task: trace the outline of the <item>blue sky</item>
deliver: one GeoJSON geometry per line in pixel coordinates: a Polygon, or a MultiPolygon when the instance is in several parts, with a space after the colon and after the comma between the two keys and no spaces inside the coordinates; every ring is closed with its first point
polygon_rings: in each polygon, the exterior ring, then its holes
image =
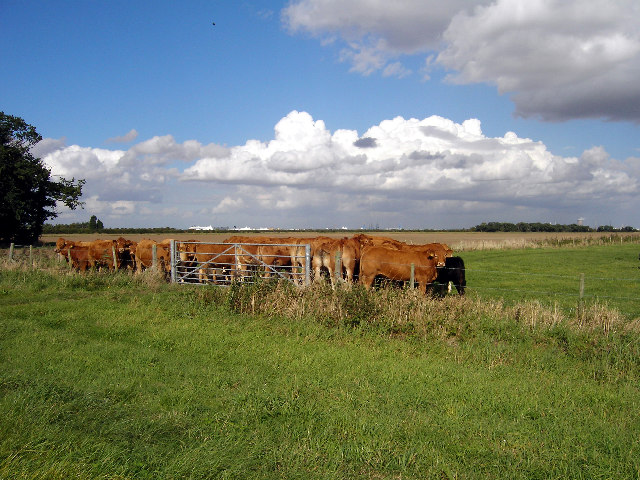
{"type": "Polygon", "coordinates": [[[387,4],[370,0],[213,1],[155,2],[23,1],[5,0],[0,5],[0,39],[5,47],[0,53],[4,74],[0,78],[0,109],[34,124],[45,140],[34,149],[58,176],[85,178],[84,210],[69,211],[61,207],[57,222],[85,221],[94,213],[108,226],[271,226],[285,228],[362,227],[448,228],[469,227],[485,221],[534,221],[572,223],[581,217],[591,226],[606,224],[639,226],[640,122],[640,8],[634,0],[560,1],[543,0],[453,1],[407,0],[387,4]]]}

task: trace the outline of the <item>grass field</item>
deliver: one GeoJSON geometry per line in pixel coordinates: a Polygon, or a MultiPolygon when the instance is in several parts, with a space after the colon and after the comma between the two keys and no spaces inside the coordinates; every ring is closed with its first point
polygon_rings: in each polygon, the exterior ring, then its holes
{"type": "Polygon", "coordinates": [[[640,318],[640,263],[638,259],[640,244],[606,244],[587,248],[577,247],[468,251],[461,254],[465,261],[470,294],[482,298],[502,298],[511,303],[526,300],[538,301],[547,306],[557,306],[565,312],[574,312],[580,300],[581,274],[584,274],[582,299],[585,303],[598,304],[618,311],[629,318],[640,318]]]}
{"type": "MultiPolygon", "coordinates": [[[[618,315],[585,298],[587,312],[581,321],[571,305],[576,305],[579,273],[585,273],[585,295],[598,294],[606,276],[638,279],[637,245],[465,252],[470,288],[468,299],[423,300],[410,291],[382,291],[370,294],[359,289],[314,288],[304,292],[274,284],[222,289],[166,285],[152,276],[90,274],[83,276],[51,269],[2,268],[0,277],[0,478],[133,478],[640,478],[640,339],[637,304],[622,300],[629,314],[618,315]],[[519,299],[515,292],[523,277],[529,282],[546,275],[570,276],[571,281],[545,285],[569,299],[556,315],[552,303],[538,297],[519,299]]],[[[524,290],[543,288],[531,283],[524,290]]]]}

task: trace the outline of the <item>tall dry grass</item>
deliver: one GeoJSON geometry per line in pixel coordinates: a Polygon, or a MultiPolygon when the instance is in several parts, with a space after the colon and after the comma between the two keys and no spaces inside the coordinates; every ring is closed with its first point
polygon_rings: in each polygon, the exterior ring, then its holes
{"type": "Polygon", "coordinates": [[[498,250],[543,248],[584,247],[619,244],[640,243],[640,235],[636,234],[621,234],[609,233],[600,235],[586,234],[582,235],[578,234],[563,236],[552,236],[541,238],[534,238],[520,237],[506,233],[496,233],[496,238],[491,240],[485,239],[479,240],[471,238],[467,239],[463,239],[452,243],[451,247],[457,252],[483,250],[498,250]]]}
{"type": "MultiPolygon", "coordinates": [[[[526,301],[507,306],[500,300],[453,296],[438,298],[423,295],[416,289],[402,289],[390,287],[369,291],[358,285],[341,284],[337,288],[321,283],[305,288],[297,288],[285,282],[274,281],[248,285],[235,285],[228,289],[218,289],[216,302],[227,304],[234,312],[273,317],[282,316],[295,320],[312,318],[329,327],[349,326],[378,330],[390,335],[407,335],[446,338],[462,335],[480,321],[489,323],[514,322],[522,328],[533,330],[548,330],[563,324],[576,331],[608,333],[626,331],[640,332],[640,319],[630,321],[617,311],[602,303],[576,305],[576,309],[567,313],[556,306],[548,307],[537,301],[526,301]]],[[[205,295],[211,295],[207,290],[201,291],[205,295]]]]}

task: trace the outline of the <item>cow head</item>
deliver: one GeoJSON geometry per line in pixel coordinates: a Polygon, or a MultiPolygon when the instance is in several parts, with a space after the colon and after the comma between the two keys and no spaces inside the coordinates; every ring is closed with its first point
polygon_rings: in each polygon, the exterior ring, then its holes
{"type": "Polygon", "coordinates": [[[67,242],[64,238],[60,237],[61,238],[58,238],[56,242],[56,246],[54,250],[55,253],[61,253],[67,243],[67,242]]]}

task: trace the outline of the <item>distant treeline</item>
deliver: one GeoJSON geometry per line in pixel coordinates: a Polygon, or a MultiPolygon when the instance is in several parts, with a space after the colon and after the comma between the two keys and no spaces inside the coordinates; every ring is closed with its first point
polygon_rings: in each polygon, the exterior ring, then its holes
{"type": "Polygon", "coordinates": [[[564,225],[560,224],[538,223],[530,223],[520,222],[515,224],[506,222],[488,222],[472,227],[469,231],[482,232],[633,232],[638,230],[632,227],[623,227],[619,229],[609,225],[600,226],[594,229],[588,226],[574,224],[564,225]]]}
{"type": "Polygon", "coordinates": [[[60,224],[55,225],[47,224],[43,225],[43,235],[60,234],[98,233],[107,234],[150,234],[173,233],[177,233],[194,232],[191,230],[177,229],[169,227],[143,228],[91,228],[87,221],[82,223],[60,224]]]}
{"type": "MultiPolygon", "coordinates": [[[[197,231],[190,229],[178,229],[170,227],[138,228],[104,228],[100,220],[94,221],[88,222],[52,225],[44,224],[42,235],[92,233],[115,234],[119,235],[134,234],[160,234],[191,233],[196,235],[206,233],[224,233],[238,230],[224,227],[203,231],[197,231]]],[[[632,227],[615,228],[609,225],[600,226],[594,229],[588,226],[573,224],[566,225],[543,223],[532,223],[484,222],[469,229],[458,229],[454,231],[489,232],[633,232],[638,230],[632,227]]],[[[345,229],[311,229],[289,230],[283,229],[277,231],[308,231],[345,232],[345,229]]],[[[387,230],[372,229],[372,231],[400,232],[405,231],[436,231],[431,229],[415,230],[392,229],[387,230]]],[[[262,232],[264,230],[254,230],[262,232]]]]}

